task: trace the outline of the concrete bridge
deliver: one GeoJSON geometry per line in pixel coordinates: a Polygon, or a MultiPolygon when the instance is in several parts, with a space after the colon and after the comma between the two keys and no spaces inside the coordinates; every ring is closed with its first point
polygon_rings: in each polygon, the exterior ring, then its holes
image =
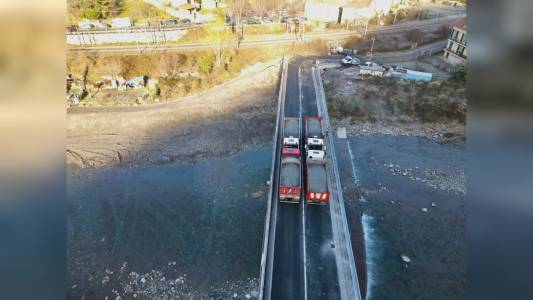
{"type": "Polygon", "coordinates": [[[344,207],[343,199],[336,162],[334,147],[330,131],[326,135],[328,184],[331,195],[329,205],[307,205],[303,199],[299,204],[287,203],[280,203],[278,197],[278,188],[281,140],[281,129],[283,117],[299,117],[301,121],[305,116],[322,116],[324,121],[324,128],[329,128],[329,121],[321,79],[315,63],[316,57],[296,57],[284,63],[280,84],[277,124],[274,140],[274,152],[272,164],[271,185],[265,228],[265,235],[261,265],[261,299],[361,299],[361,295],[344,207]]]}

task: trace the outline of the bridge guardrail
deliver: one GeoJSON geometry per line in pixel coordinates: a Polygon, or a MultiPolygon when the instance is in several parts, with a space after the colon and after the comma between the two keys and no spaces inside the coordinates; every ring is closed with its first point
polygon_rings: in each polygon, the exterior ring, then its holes
{"type": "Polygon", "coordinates": [[[276,167],[279,163],[279,150],[280,144],[279,129],[281,122],[281,118],[284,113],[285,92],[287,72],[287,60],[283,57],[281,62],[280,79],[276,125],[275,133],[273,139],[274,144],[272,160],[271,171],[269,196],[267,206],[267,211],[265,219],[265,225],[263,245],[261,260],[260,279],[260,292],[259,299],[270,299],[270,296],[272,284],[272,269],[274,245],[275,241],[270,241],[271,238],[275,239],[277,208],[277,201],[273,201],[275,192],[274,185],[274,178],[277,169],[276,167]],[[266,261],[269,256],[270,260],[266,261]]]}
{"type": "MultiPolygon", "coordinates": [[[[344,202],[335,153],[334,143],[330,132],[327,132],[327,138],[330,150],[329,155],[332,161],[331,165],[328,170],[330,174],[333,173],[336,187],[334,191],[335,196],[330,202],[330,206],[334,239],[336,245],[337,260],[336,258],[339,277],[339,284],[341,288],[341,295],[342,299],[354,299],[358,300],[362,299],[359,284],[352,247],[349,228],[347,222],[346,214],[344,206],[344,202]],[[341,260],[342,257],[347,258],[347,263],[341,260]],[[341,275],[348,273],[350,278],[341,275]],[[347,265],[349,266],[349,270],[343,269],[347,265]],[[350,291],[343,287],[350,286],[350,291]],[[340,217],[341,224],[338,223],[340,217]],[[341,285],[341,281],[345,282],[341,285]]],[[[313,69],[313,82],[315,86],[319,112],[322,115],[326,128],[330,128],[329,116],[326,104],[322,80],[319,71],[320,64],[317,60],[316,65],[313,69]]]]}

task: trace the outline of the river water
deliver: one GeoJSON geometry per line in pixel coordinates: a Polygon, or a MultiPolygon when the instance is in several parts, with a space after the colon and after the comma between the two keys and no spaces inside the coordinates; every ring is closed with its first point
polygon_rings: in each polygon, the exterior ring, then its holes
{"type": "Polygon", "coordinates": [[[258,297],[259,271],[268,188],[266,183],[270,175],[272,148],[266,147],[240,152],[232,156],[202,160],[193,165],[177,163],[105,169],[80,169],[69,165],[68,172],[67,230],[68,234],[68,299],[96,299],[115,298],[160,299],[168,298],[221,299],[230,298],[245,299],[258,297]]]}
{"type": "Polygon", "coordinates": [[[464,145],[439,144],[424,138],[400,136],[371,136],[354,138],[349,141],[356,184],[362,192],[359,201],[363,208],[363,216],[362,221],[364,229],[368,278],[368,299],[466,299],[465,240],[465,177],[464,173],[466,154],[464,145]]]}

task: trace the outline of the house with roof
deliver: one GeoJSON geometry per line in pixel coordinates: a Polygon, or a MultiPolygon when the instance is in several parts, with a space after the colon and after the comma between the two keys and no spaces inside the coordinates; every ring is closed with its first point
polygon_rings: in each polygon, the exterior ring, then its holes
{"type": "Polygon", "coordinates": [[[449,35],[447,44],[444,50],[444,59],[451,64],[455,65],[462,64],[466,63],[467,53],[467,18],[465,17],[456,22],[451,30],[449,35]]]}

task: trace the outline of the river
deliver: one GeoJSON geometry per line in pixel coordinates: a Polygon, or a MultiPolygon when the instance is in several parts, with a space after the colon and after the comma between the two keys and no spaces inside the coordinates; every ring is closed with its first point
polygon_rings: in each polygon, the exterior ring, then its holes
{"type": "Polygon", "coordinates": [[[74,166],[68,166],[67,232],[68,236],[68,299],[80,299],[83,295],[86,299],[125,298],[149,299],[178,298],[213,299],[228,298],[243,299],[256,298],[258,294],[260,260],[268,189],[266,182],[270,176],[272,148],[266,147],[257,149],[242,151],[230,156],[201,160],[193,165],[180,163],[99,169],[81,169],[74,166]]]}
{"type": "Polygon", "coordinates": [[[362,207],[362,221],[364,232],[368,280],[367,299],[466,299],[465,216],[465,173],[466,152],[464,145],[442,144],[420,137],[398,136],[377,136],[351,138],[349,144],[356,184],[361,192],[358,205],[362,207]]]}

